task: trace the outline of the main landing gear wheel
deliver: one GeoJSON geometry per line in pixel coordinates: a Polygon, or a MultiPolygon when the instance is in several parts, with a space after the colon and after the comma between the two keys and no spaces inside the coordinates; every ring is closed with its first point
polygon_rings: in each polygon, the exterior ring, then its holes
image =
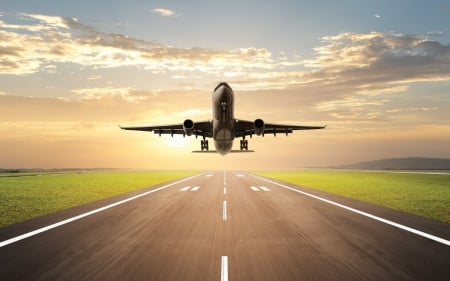
{"type": "Polygon", "coordinates": [[[201,140],[201,148],[202,152],[204,150],[208,151],[209,149],[209,147],[208,140],[201,140]]]}
{"type": "Polygon", "coordinates": [[[245,140],[240,140],[240,150],[248,150],[248,140],[247,140],[243,139],[245,140]]]}

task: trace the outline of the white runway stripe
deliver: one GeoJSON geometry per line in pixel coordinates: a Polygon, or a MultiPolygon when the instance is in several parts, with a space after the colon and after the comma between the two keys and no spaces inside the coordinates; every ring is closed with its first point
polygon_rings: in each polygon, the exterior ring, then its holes
{"type": "Polygon", "coordinates": [[[188,190],[193,191],[197,191],[201,188],[199,186],[195,186],[191,188],[191,186],[188,186],[181,188],[180,191],[184,192],[186,191],[190,191],[188,190]]]}
{"type": "Polygon", "coordinates": [[[226,221],[227,219],[227,203],[225,200],[223,203],[223,220],[226,221]]]}
{"type": "Polygon", "coordinates": [[[204,173],[195,175],[157,188],[151,190],[128,198],[105,206],[70,218],[53,224],[49,225],[21,235],[0,242],[0,248],[5,246],[22,240],[36,235],[47,231],[61,226],[81,219],[120,205],[154,193],[168,188],[172,186],[195,178],[204,175],[204,173]]]}
{"type": "Polygon", "coordinates": [[[256,192],[258,192],[262,190],[263,191],[270,191],[270,189],[264,186],[260,186],[258,187],[254,186],[250,186],[250,190],[251,189],[256,192]]]}
{"type": "Polygon", "coordinates": [[[228,281],[228,257],[226,256],[222,256],[221,271],[221,281],[228,281]]]}
{"type": "Polygon", "coordinates": [[[450,241],[440,237],[418,230],[395,222],[382,218],[360,210],[353,208],[347,206],[312,194],[299,190],[283,184],[278,183],[273,181],[259,176],[248,174],[251,176],[270,183],[277,185],[281,187],[304,195],[321,201],[349,211],[366,217],[380,222],[391,226],[417,235],[434,241],[445,245],[450,246],[450,241]]]}

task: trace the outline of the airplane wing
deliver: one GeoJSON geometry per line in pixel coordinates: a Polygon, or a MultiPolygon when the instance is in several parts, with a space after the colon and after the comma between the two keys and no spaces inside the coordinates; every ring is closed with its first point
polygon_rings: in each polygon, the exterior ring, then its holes
{"type": "Polygon", "coordinates": [[[287,135],[295,130],[304,130],[323,129],[327,126],[307,126],[301,125],[281,124],[265,123],[260,119],[253,121],[240,120],[236,119],[235,122],[235,133],[236,137],[244,137],[250,135],[250,136],[255,135],[262,134],[263,136],[266,134],[272,134],[275,136],[279,133],[287,135]]]}
{"type": "Polygon", "coordinates": [[[213,135],[212,131],[212,121],[207,121],[193,122],[190,120],[186,120],[192,122],[187,129],[184,124],[163,125],[155,126],[118,126],[122,129],[126,130],[147,131],[152,132],[161,136],[162,134],[177,135],[175,134],[184,135],[192,135],[206,137],[211,139],[213,135]]]}

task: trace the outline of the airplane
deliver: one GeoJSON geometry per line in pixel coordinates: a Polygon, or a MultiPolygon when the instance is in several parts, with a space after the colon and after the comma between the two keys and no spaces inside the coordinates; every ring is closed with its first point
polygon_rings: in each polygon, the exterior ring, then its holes
{"type": "Polygon", "coordinates": [[[253,135],[262,136],[266,134],[272,134],[276,136],[278,132],[287,135],[295,130],[302,130],[323,129],[327,126],[308,126],[284,124],[276,124],[266,123],[261,119],[250,121],[235,119],[234,114],[234,92],[227,82],[221,82],[215,88],[212,95],[212,105],[213,119],[205,121],[195,122],[190,119],[186,119],[182,124],[151,126],[118,126],[122,129],[127,130],[148,131],[158,135],[169,134],[173,137],[174,134],[189,136],[195,135],[196,137],[201,136],[201,150],[192,152],[211,152],[225,155],[231,152],[255,152],[248,149],[248,140],[244,139],[249,135],[251,139],[253,135]],[[240,141],[240,150],[232,150],[233,142],[235,138],[243,138],[240,141]],[[212,138],[214,141],[215,150],[209,150],[209,144],[207,138],[212,138]]]}

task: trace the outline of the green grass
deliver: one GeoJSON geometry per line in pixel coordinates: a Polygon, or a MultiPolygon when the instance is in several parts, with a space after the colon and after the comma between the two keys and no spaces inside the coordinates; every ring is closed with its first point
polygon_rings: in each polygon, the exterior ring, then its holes
{"type": "Polygon", "coordinates": [[[376,172],[323,171],[306,171],[258,172],[257,174],[304,186],[336,194],[387,207],[449,223],[450,223],[450,175],[415,174],[376,172]]]}
{"type": "MultiPolygon", "coordinates": [[[[194,174],[194,171],[185,171],[175,172],[169,171],[147,172],[114,171],[104,172],[36,173],[29,173],[8,175],[4,174],[0,177],[0,227],[94,201],[194,174]]],[[[258,174],[309,187],[372,203],[450,223],[450,176],[446,175],[406,174],[360,172],[326,171],[284,171],[282,172],[258,172],[258,174]]]]}
{"type": "Polygon", "coordinates": [[[21,177],[19,173],[12,176],[4,176],[0,177],[0,227],[72,207],[131,191],[191,175],[195,173],[194,171],[181,171],[177,172],[169,171],[136,171],[115,171],[113,172],[79,172],[51,174],[46,173],[33,175],[25,173],[21,177]]]}

